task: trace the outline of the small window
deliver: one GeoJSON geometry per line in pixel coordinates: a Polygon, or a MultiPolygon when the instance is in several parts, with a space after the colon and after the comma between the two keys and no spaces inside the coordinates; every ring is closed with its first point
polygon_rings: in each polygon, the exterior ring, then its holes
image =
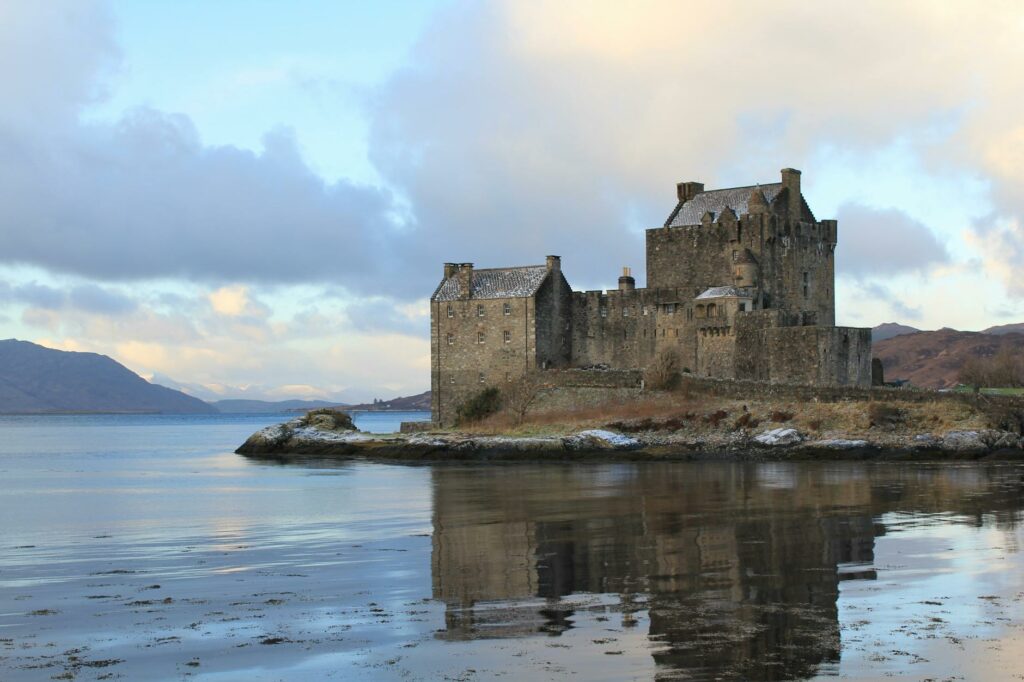
{"type": "Polygon", "coordinates": [[[478,383],[482,383],[481,384],[485,383],[486,379],[485,378],[485,374],[481,371],[478,376],[478,383]]]}
{"type": "Polygon", "coordinates": [[[450,333],[446,336],[447,344],[448,345],[452,346],[455,342],[455,338],[454,334],[450,333]]]}
{"type": "Polygon", "coordinates": [[[622,316],[624,317],[628,317],[629,315],[629,309],[628,307],[624,307],[622,311],[622,316]]]}
{"type": "Polygon", "coordinates": [[[664,312],[670,315],[675,314],[676,308],[676,303],[665,303],[664,306],[664,312]]]}
{"type": "Polygon", "coordinates": [[[454,309],[452,304],[448,304],[447,307],[447,317],[449,318],[453,318],[454,316],[454,309]]]}
{"type": "Polygon", "coordinates": [[[740,304],[739,302],[739,311],[741,312],[745,312],[746,310],[746,304],[745,302],[741,302],[740,304]]]}
{"type": "Polygon", "coordinates": [[[455,376],[451,374],[449,383],[454,385],[456,383],[455,376]]]}
{"type": "Polygon", "coordinates": [[[648,306],[644,305],[643,307],[642,305],[642,315],[646,317],[649,313],[648,306]]]}
{"type": "Polygon", "coordinates": [[[485,343],[485,337],[483,332],[478,332],[477,335],[477,344],[481,344],[485,343]]]}
{"type": "Polygon", "coordinates": [[[484,306],[482,304],[478,304],[476,308],[476,312],[477,316],[481,318],[485,316],[484,306]]]}
{"type": "Polygon", "coordinates": [[[599,311],[601,317],[607,317],[608,313],[608,311],[606,307],[601,307],[599,311]]]}
{"type": "Polygon", "coordinates": [[[512,376],[511,372],[506,372],[505,377],[506,382],[512,382],[512,376]]]}
{"type": "Polygon", "coordinates": [[[503,308],[503,313],[506,317],[511,315],[511,304],[509,303],[504,303],[503,308]]]}
{"type": "Polygon", "coordinates": [[[504,343],[510,343],[511,341],[511,333],[509,330],[505,330],[504,332],[503,330],[503,339],[504,343]]]}

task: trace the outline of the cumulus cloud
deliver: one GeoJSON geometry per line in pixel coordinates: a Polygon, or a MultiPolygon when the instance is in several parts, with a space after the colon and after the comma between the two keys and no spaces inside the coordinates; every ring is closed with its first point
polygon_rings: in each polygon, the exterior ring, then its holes
{"type": "Polygon", "coordinates": [[[854,203],[846,203],[839,208],[838,217],[840,227],[839,242],[836,252],[836,272],[856,277],[896,275],[909,272],[922,272],[933,266],[948,263],[949,255],[946,248],[929,228],[897,209],[877,209],[854,203]]]}
{"type": "MultiPolygon", "coordinates": [[[[967,3],[863,3],[843,7],[807,2],[627,3],[584,0],[555,3],[503,2],[456,6],[424,37],[409,68],[383,87],[373,112],[372,158],[385,177],[411,200],[418,228],[403,242],[409,262],[482,259],[499,253],[502,261],[528,264],[550,250],[566,256],[566,270],[576,278],[612,280],[615,266],[643,260],[641,239],[631,228],[657,226],[673,205],[673,182],[693,178],[714,186],[776,180],[780,165],[804,166],[822,144],[877,150],[910,131],[956,120],[951,140],[943,135],[922,152],[937,173],[963,162],[993,173],[998,163],[984,155],[985,144],[1018,127],[1015,119],[992,113],[1020,111],[1024,66],[1019,37],[1019,6],[1009,2],[987,5],[983,14],[967,3]]],[[[1001,154],[1006,174],[1024,166],[1001,154]]],[[[867,190],[851,187],[851,199],[867,190]]]]}

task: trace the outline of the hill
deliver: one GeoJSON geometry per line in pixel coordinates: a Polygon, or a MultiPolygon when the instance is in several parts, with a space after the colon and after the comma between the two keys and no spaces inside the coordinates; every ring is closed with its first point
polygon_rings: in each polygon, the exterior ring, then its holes
{"type": "Polygon", "coordinates": [[[989,334],[999,335],[1013,333],[1024,333],[1024,323],[1012,323],[1014,324],[1009,324],[990,327],[982,331],[982,333],[989,334]]]}
{"type": "MultiPolygon", "coordinates": [[[[347,411],[431,411],[431,390],[422,393],[405,397],[401,396],[387,401],[381,400],[376,402],[353,405],[334,404],[329,405],[347,411]]],[[[305,411],[310,408],[296,408],[287,411],[296,412],[305,411]]]]}
{"type": "Polygon", "coordinates": [[[901,335],[914,333],[922,331],[916,328],[893,322],[880,324],[872,329],[872,338],[873,344],[881,341],[901,335]]]}
{"type": "Polygon", "coordinates": [[[0,341],[0,414],[91,412],[138,413],[214,413],[216,409],[202,401],[175,390],[152,384],[107,356],[91,353],[58,351],[28,342],[10,339],[0,341]]]}
{"type": "Polygon", "coordinates": [[[290,411],[304,411],[326,406],[339,406],[330,400],[298,400],[270,401],[246,399],[223,399],[210,403],[222,413],[274,413],[290,411]]]}
{"type": "Polygon", "coordinates": [[[1007,348],[1016,353],[1024,353],[1024,333],[1002,333],[962,332],[946,328],[941,330],[900,335],[873,343],[873,355],[882,360],[886,380],[908,379],[913,385],[926,388],[948,388],[957,385],[959,372],[965,361],[972,357],[992,357],[1002,349],[1007,348]]]}

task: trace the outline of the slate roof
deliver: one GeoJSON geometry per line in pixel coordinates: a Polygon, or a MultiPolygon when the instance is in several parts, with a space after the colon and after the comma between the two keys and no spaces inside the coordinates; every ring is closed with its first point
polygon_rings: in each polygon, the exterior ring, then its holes
{"type": "Polygon", "coordinates": [[[752,292],[748,289],[731,286],[722,286],[720,287],[713,287],[706,290],[696,297],[697,300],[704,299],[730,297],[753,298],[752,292]]]}
{"type": "Polygon", "coordinates": [[[774,201],[783,187],[782,183],[766,184],[706,191],[699,193],[682,205],[678,205],[664,225],[670,227],[693,225],[700,225],[705,213],[710,212],[716,221],[726,208],[731,208],[738,217],[748,212],[748,201],[754,189],[760,189],[769,205],[774,201]]]}
{"type": "MultiPolygon", "coordinates": [[[[472,273],[471,298],[477,299],[522,298],[533,296],[541,286],[548,272],[546,265],[502,268],[474,269],[472,273]]],[[[441,282],[432,299],[439,301],[457,300],[459,296],[458,276],[457,274],[441,282]]]]}

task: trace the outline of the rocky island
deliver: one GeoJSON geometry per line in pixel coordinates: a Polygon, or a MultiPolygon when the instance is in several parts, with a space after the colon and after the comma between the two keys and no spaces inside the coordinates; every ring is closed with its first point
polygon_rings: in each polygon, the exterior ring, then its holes
{"type": "Polygon", "coordinates": [[[988,400],[977,396],[932,394],[915,400],[902,396],[876,400],[807,401],[745,400],[704,395],[697,399],[685,393],[651,392],[645,399],[623,404],[536,413],[519,420],[505,409],[461,426],[391,434],[371,434],[358,431],[344,412],[317,410],[297,419],[262,429],[251,436],[236,452],[255,458],[283,459],[319,457],[417,462],[481,460],[678,460],[723,459],[741,461],[817,459],[969,460],[982,459],[1024,459],[1023,408],[1015,401],[988,400]]]}

